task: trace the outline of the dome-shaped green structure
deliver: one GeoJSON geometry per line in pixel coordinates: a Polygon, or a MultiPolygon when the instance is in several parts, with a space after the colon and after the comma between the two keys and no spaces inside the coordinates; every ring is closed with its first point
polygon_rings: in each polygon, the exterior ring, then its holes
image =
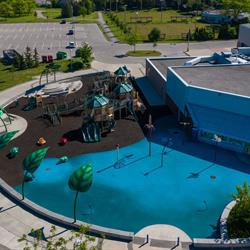
{"type": "Polygon", "coordinates": [[[116,94],[117,95],[121,95],[126,93],[130,93],[133,89],[133,88],[130,84],[126,82],[121,82],[123,83],[119,83],[115,88],[114,91],[116,94]]]}
{"type": "Polygon", "coordinates": [[[94,109],[100,108],[105,106],[109,103],[109,99],[104,96],[100,94],[101,95],[96,95],[89,101],[88,106],[89,108],[94,109]]]}

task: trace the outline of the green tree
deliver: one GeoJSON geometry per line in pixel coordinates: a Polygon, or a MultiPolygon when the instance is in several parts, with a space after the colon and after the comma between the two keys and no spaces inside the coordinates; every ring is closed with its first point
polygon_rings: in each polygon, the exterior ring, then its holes
{"type": "Polygon", "coordinates": [[[93,59],[92,54],[92,47],[86,43],[84,43],[80,49],[79,47],[79,53],[83,63],[85,67],[89,67],[92,60],[93,59]]]}
{"type": "Polygon", "coordinates": [[[148,38],[150,42],[157,43],[160,39],[161,35],[161,31],[157,28],[153,28],[149,34],[148,33],[148,38]]]}
{"type": "Polygon", "coordinates": [[[25,0],[15,0],[11,1],[11,4],[14,11],[14,14],[20,16],[27,14],[28,12],[27,6],[25,0]]]}
{"type": "Polygon", "coordinates": [[[39,55],[37,50],[35,47],[33,55],[34,66],[37,67],[39,66],[39,55]]]}
{"type": "Polygon", "coordinates": [[[13,15],[14,13],[12,6],[7,2],[1,2],[0,5],[0,16],[5,17],[9,17],[13,15]]]}
{"type": "Polygon", "coordinates": [[[25,51],[24,53],[24,57],[25,63],[27,67],[28,68],[32,68],[34,65],[33,57],[30,47],[27,46],[25,51]]]}
{"type": "Polygon", "coordinates": [[[134,47],[134,53],[136,49],[137,36],[136,33],[132,32],[130,32],[127,38],[127,41],[129,45],[134,47]]]}
{"type": "Polygon", "coordinates": [[[236,186],[237,193],[233,195],[232,196],[234,200],[235,198],[236,204],[230,212],[229,216],[227,220],[227,224],[229,236],[232,238],[238,238],[249,237],[250,233],[250,187],[246,181],[245,181],[242,187],[240,186],[236,186]]]}
{"type": "Polygon", "coordinates": [[[84,192],[88,191],[92,184],[93,178],[93,170],[91,164],[86,164],[88,165],[83,165],[70,176],[68,183],[70,189],[76,191],[76,193],[74,203],[74,222],[76,222],[76,209],[78,193],[80,192],[84,192]]]}
{"type": "Polygon", "coordinates": [[[73,16],[73,8],[71,2],[72,1],[66,0],[64,5],[63,5],[61,14],[63,18],[68,18],[73,16]]]}
{"type": "Polygon", "coordinates": [[[250,0],[221,0],[223,7],[226,11],[227,12],[233,12],[233,16],[235,21],[240,13],[241,12],[249,12],[250,10],[250,0]]]}

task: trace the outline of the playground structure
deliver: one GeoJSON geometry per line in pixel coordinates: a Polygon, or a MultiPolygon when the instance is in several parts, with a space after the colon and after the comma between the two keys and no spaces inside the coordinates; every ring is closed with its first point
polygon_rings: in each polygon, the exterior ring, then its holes
{"type": "Polygon", "coordinates": [[[46,104],[42,101],[42,117],[49,120],[52,124],[54,126],[60,125],[63,121],[63,116],[75,115],[82,116],[83,122],[81,129],[84,142],[96,142],[101,140],[101,134],[105,134],[113,131],[116,123],[115,119],[119,119],[132,115],[133,119],[137,121],[136,111],[142,107],[141,103],[139,100],[138,94],[134,89],[130,80],[130,76],[129,71],[126,66],[119,68],[115,73],[105,72],[98,73],[90,82],[86,83],[82,79],[85,89],[84,93],[73,98],[68,98],[69,95],[59,98],[62,100],[58,101],[58,96],[50,97],[50,103],[46,104]]]}

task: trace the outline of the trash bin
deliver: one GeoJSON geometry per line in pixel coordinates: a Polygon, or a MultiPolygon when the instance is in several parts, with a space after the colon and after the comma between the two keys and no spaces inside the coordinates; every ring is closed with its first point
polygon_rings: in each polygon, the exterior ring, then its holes
{"type": "Polygon", "coordinates": [[[53,61],[53,56],[52,55],[48,55],[48,59],[47,62],[52,63],[53,61]]]}
{"type": "Polygon", "coordinates": [[[62,51],[58,51],[56,54],[56,56],[57,60],[61,60],[67,58],[67,53],[62,51]]]}
{"type": "Polygon", "coordinates": [[[42,56],[42,63],[47,63],[47,56],[42,56]]]}

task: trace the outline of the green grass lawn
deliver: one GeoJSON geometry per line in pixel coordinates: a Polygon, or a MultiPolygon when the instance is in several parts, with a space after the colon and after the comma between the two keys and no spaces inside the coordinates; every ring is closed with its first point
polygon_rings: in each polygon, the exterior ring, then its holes
{"type": "Polygon", "coordinates": [[[158,51],[152,50],[137,50],[133,51],[128,51],[127,54],[129,56],[142,57],[155,56],[159,56],[162,54],[158,51]]]}
{"type": "MultiPolygon", "coordinates": [[[[39,76],[41,73],[45,68],[47,64],[40,64],[38,67],[24,70],[15,70],[12,66],[8,65],[4,65],[1,61],[0,63],[0,91],[14,86],[21,83],[32,80],[34,76],[39,76]]],[[[69,68],[68,66],[70,63],[70,59],[65,59],[67,60],[54,60],[54,62],[61,65],[61,68],[58,70],[61,72],[68,72],[69,68]]],[[[72,60],[74,61],[81,60],[76,58],[72,60]]]]}
{"type": "MultiPolygon", "coordinates": [[[[18,17],[7,17],[9,18],[0,17],[0,23],[24,23],[29,22],[27,23],[34,22],[60,22],[61,18],[61,9],[59,8],[39,8],[43,13],[43,15],[47,17],[46,19],[42,18],[37,18],[34,11],[31,15],[18,17]]],[[[73,18],[65,18],[68,22],[72,21],[76,21],[80,23],[93,23],[97,22],[97,17],[98,17],[96,12],[94,12],[89,15],[83,16],[85,17],[80,16],[73,18]]]]}
{"type": "MultiPolygon", "coordinates": [[[[161,12],[154,9],[151,10],[135,11],[117,12],[115,13],[121,22],[126,22],[128,26],[133,31],[137,34],[137,38],[138,42],[143,42],[148,40],[148,35],[151,30],[156,26],[160,30],[163,35],[161,41],[183,41],[186,37],[186,32],[187,34],[190,28],[191,33],[197,27],[201,27],[210,26],[207,24],[199,23],[197,17],[188,17],[184,19],[180,18],[176,20],[170,18],[176,16],[184,16],[184,15],[174,10],[166,10],[161,12]],[[152,22],[137,22],[130,17],[145,17],[150,15],[152,18],[152,22]]],[[[122,41],[126,42],[127,35],[123,33],[117,25],[106,15],[103,16],[105,20],[108,24],[111,30],[118,39],[122,41]]]]}

